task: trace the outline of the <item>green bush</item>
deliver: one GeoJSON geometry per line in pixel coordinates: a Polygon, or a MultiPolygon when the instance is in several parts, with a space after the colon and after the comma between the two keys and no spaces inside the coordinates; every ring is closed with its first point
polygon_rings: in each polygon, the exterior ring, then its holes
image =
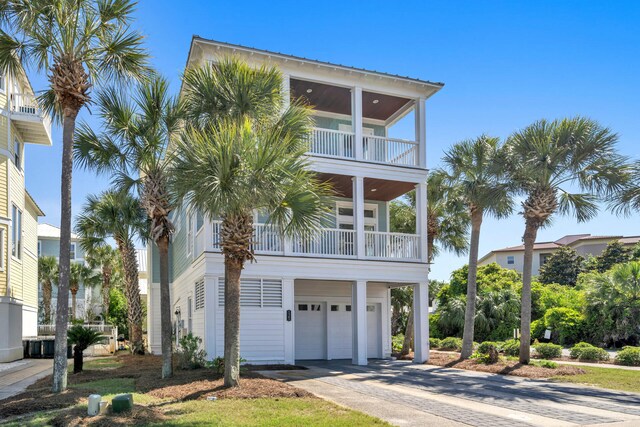
{"type": "Polygon", "coordinates": [[[582,350],[586,348],[589,348],[596,347],[591,344],[586,342],[579,342],[572,347],[570,351],[570,357],[574,359],[578,359],[580,356],[582,350]]]}
{"type": "Polygon", "coordinates": [[[537,363],[539,366],[550,369],[556,369],[558,366],[559,365],[555,362],[546,360],[544,360],[537,363]]]}
{"type": "Polygon", "coordinates": [[[546,328],[544,321],[544,319],[540,319],[533,321],[531,324],[531,335],[532,339],[543,339],[546,328]]]}
{"type": "Polygon", "coordinates": [[[392,338],[392,351],[397,353],[401,351],[402,349],[404,339],[404,335],[402,334],[397,334],[399,335],[394,335],[392,338]]]}
{"type": "Polygon", "coordinates": [[[607,351],[601,348],[593,346],[594,347],[584,347],[579,349],[579,353],[578,360],[585,361],[604,361],[609,360],[609,355],[607,351]]]}
{"type": "Polygon", "coordinates": [[[584,316],[574,309],[563,307],[557,307],[547,310],[543,318],[544,322],[545,328],[551,330],[554,341],[564,345],[574,343],[580,338],[584,322],[584,316]]]}
{"type": "Polygon", "coordinates": [[[448,337],[444,339],[441,342],[440,348],[443,350],[460,351],[462,347],[462,340],[461,338],[453,337],[448,337]]]}
{"type": "Polygon", "coordinates": [[[520,345],[520,341],[515,339],[513,339],[503,343],[500,349],[506,356],[515,356],[515,357],[519,356],[520,345]]]}
{"type": "Polygon", "coordinates": [[[617,364],[631,366],[640,366],[640,347],[626,346],[616,354],[615,363],[617,364]]]}
{"type": "Polygon", "coordinates": [[[557,358],[561,357],[562,353],[562,346],[554,344],[548,343],[539,343],[534,346],[536,353],[540,358],[549,359],[557,358]]]}
{"type": "Polygon", "coordinates": [[[485,341],[478,345],[477,350],[478,353],[483,354],[488,354],[493,350],[491,349],[498,351],[499,347],[497,343],[495,342],[489,341],[485,341]]]}
{"type": "Polygon", "coordinates": [[[185,370],[190,369],[197,369],[206,366],[206,351],[200,348],[203,339],[190,333],[179,340],[179,348],[176,353],[177,357],[178,365],[180,368],[185,370]]]}
{"type": "Polygon", "coordinates": [[[442,340],[438,338],[430,338],[429,340],[429,344],[430,348],[435,349],[440,348],[442,343],[442,340]]]}

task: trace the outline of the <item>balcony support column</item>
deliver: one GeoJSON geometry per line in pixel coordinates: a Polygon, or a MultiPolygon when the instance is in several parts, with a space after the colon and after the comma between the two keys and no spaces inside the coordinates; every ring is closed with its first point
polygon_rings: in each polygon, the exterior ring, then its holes
{"type": "Polygon", "coordinates": [[[351,301],[352,311],[352,363],[355,365],[367,365],[367,325],[366,298],[367,282],[359,280],[352,283],[352,297],[351,301]]]}
{"type": "Polygon", "coordinates": [[[414,284],[413,303],[414,327],[414,363],[422,364],[429,360],[429,334],[428,291],[428,281],[414,284]]]}
{"type": "Polygon", "coordinates": [[[425,98],[419,98],[415,100],[415,140],[418,144],[417,161],[417,166],[423,168],[427,168],[426,139],[426,123],[425,102],[425,98]]]}
{"type": "Polygon", "coordinates": [[[353,177],[353,212],[356,248],[356,255],[358,259],[363,259],[365,255],[364,209],[364,177],[353,177]]]}
{"type": "Polygon", "coordinates": [[[357,86],[352,89],[352,118],[354,134],[355,154],[356,160],[363,160],[364,156],[363,128],[363,118],[362,95],[362,88],[357,86]]]}
{"type": "Polygon", "coordinates": [[[416,185],[416,233],[419,237],[419,245],[418,252],[420,257],[420,261],[425,263],[428,262],[429,256],[428,251],[427,220],[428,222],[427,213],[427,183],[420,183],[416,185]]]}

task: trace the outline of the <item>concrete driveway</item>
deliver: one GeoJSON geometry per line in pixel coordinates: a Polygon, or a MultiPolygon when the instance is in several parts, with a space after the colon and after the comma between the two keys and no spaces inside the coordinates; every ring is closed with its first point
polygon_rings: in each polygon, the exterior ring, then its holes
{"type": "Polygon", "coordinates": [[[34,383],[39,379],[44,377],[52,373],[52,359],[24,359],[13,362],[0,364],[0,400],[10,397],[22,392],[30,385],[34,383]]]}
{"type": "Polygon", "coordinates": [[[308,370],[268,372],[263,373],[307,390],[321,397],[380,418],[399,426],[456,426],[461,425],[484,426],[573,426],[577,425],[640,426],[640,394],[617,392],[581,386],[438,367],[399,361],[375,361],[364,367],[350,365],[349,361],[335,362],[319,362],[306,363],[308,370]]]}

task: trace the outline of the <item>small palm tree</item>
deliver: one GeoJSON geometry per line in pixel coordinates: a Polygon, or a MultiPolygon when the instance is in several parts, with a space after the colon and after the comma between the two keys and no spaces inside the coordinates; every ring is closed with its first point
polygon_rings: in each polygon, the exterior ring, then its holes
{"type": "Polygon", "coordinates": [[[174,208],[169,196],[167,172],[171,163],[171,156],[167,154],[167,148],[176,138],[183,125],[182,117],[183,111],[181,104],[176,98],[169,96],[169,86],[167,81],[159,77],[138,86],[132,96],[111,87],[98,95],[99,115],[102,120],[103,133],[97,134],[86,124],[82,125],[76,138],[75,146],[76,160],[95,171],[112,173],[115,188],[126,193],[135,190],[150,220],[151,238],[158,248],[160,272],[160,290],[161,336],[163,364],[162,378],[172,377],[172,331],[169,274],[169,242],[174,230],[170,215],[174,208]]]}
{"type": "Polygon", "coordinates": [[[0,35],[0,70],[19,76],[23,67],[31,65],[39,71],[47,74],[50,86],[40,97],[41,105],[63,124],[63,135],[60,252],[60,275],[56,316],[56,340],[53,383],[53,392],[60,392],[66,389],[66,328],[68,317],[68,293],[70,262],[71,213],[71,181],[73,161],[73,137],[76,119],[80,110],[91,102],[91,88],[102,80],[119,81],[145,78],[148,74],[147,55],[142,46],[142,35],[129,27],[135,3],[130,0],[28,0],[9,0],[3,2],[0,8],[0,20],[2,24],[0,35]]]}
{"type": "Polygon", "coordinates": [[[499,139],[483,135],[473,140],[469,140],[458,143],[445,153],[444,161],[449,173],[448,179],[454,184],[468,212],[471,226],[467,294],[463,340],[461,358],[468,358],[473,352],[474,329],[477,293],[477,270],[480,230],[485,215],[491,215],[497,218],[505,217],[511,213],[513,204],[508,185],[504,181],[504,171],[500,168],[502,154],[499,139]]]}
{"type": "Polygon", "coordinates": [[[78,373],[83,371],[83,351],[87,349],[90,346],[98,343],[102,341],[103,337],[101,333],[83,325],[75,325],[68,329],[68,339],[70,344],[74,345],[73,351],[74,367],[73,374],[78,373]]]}
{"type": "Polygon", "coordinates": [[[269,222],[288,235],[313,232],[319,228],[327,213],[324,197],[328,192],[328,187],[320,183],[309,169],[306,155],[308,138],[312,124],[310,109],[293,102],[287,109],[280,90],[283,77],[276,68],[266,67],[255,69],[237,59],[229,59],[200,69],[187,71],[185,76],[187,112],[193,127],[176,145],[172,184],[175,197],[210,218],[222,218],[221,244],[225,265],[225,371],[224,386],[237,386],[239,380],[240,278],[245,262],[255,260],[252,248],[254,211],[260,210],[269,214],[269,222]]]}
{"type": "Polygon", "coordinates": [[[577,117],[553,121],[541,120],[512,135],[508,140],[506,146],[510,177],[519,193],[526,198],[521,204],[525,222],[523,280],[521,311],[521,334],[520,363],[530,363],[531,291],[533,248],[539,229],[549,224],[554,214],[574,215],[579,223],[596,217],[599,197],[607,197],[624,188],[627,171],[624,160],[616,151],[617,135],[589,118],[577,117]]]}
{"type": "Polygon", "coordinates": [[[110,236],[115,240],[122,262],[125,278],[125,294],[127,299],[128,309],[129,334],[132,354],[144,354],[144,349],[142,333],[142,322],[143,314],[139,290],[137,256],[134,243],[135,239],[145,239],[148,234],[148,226],[146,216],[140,205],[139,200],[127,194],[116,192],[106,192],[98,196],[92,195],[88,197],[87,202],[77,220],[76,228],[79,235],[83,236],[83,240],[91,240],[102,241],[110,236]]]}
{"type": "Polygon", "coordinates": [[[84,284],[86,289],[86,284],[90,282],[94,273],[92,269],[86,266],[82,263],[72,263],[71,266],[70,273],[69,288],[71,293],[72,299],[72,319],[77,319],[77,302],[76,300],[80,285],[84,284]]]}
{"type": "Polygon", "coordinates": [[[100,240],[97,244],[90,238],[84,240],[82,235],[80,242],[86,254],[86,259],[91,268],[99,268],[101,273],[101,288],[103,311],[103,317],[106,321],[109,315],[109,294],[113,281],[114,272],[119,269],[121,263],[119,254],[113,247],[100,240]]]}
{"type": "Polygon", "coordinates": [[[56,258],[51,256],[43,256],[38,259],[38,279],[42,287],[43,307],[44,312],[43,315],[44,324],[49,324],[51,321],[51,312],[52,292],[54,284],[56,284],[58,280],[58,263],[56,258]]]}

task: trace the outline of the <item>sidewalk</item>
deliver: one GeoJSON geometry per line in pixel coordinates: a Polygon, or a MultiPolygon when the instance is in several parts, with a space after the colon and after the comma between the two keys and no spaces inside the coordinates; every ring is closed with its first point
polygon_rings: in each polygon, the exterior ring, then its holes
{"type": "Polygon", "coordinates": [[[13,362],[0,364],[0,401],[20,393],[25,390],[28,386],[34,383],[39,379],[51,374],[53,359],[24,359],[13,362]]]}

